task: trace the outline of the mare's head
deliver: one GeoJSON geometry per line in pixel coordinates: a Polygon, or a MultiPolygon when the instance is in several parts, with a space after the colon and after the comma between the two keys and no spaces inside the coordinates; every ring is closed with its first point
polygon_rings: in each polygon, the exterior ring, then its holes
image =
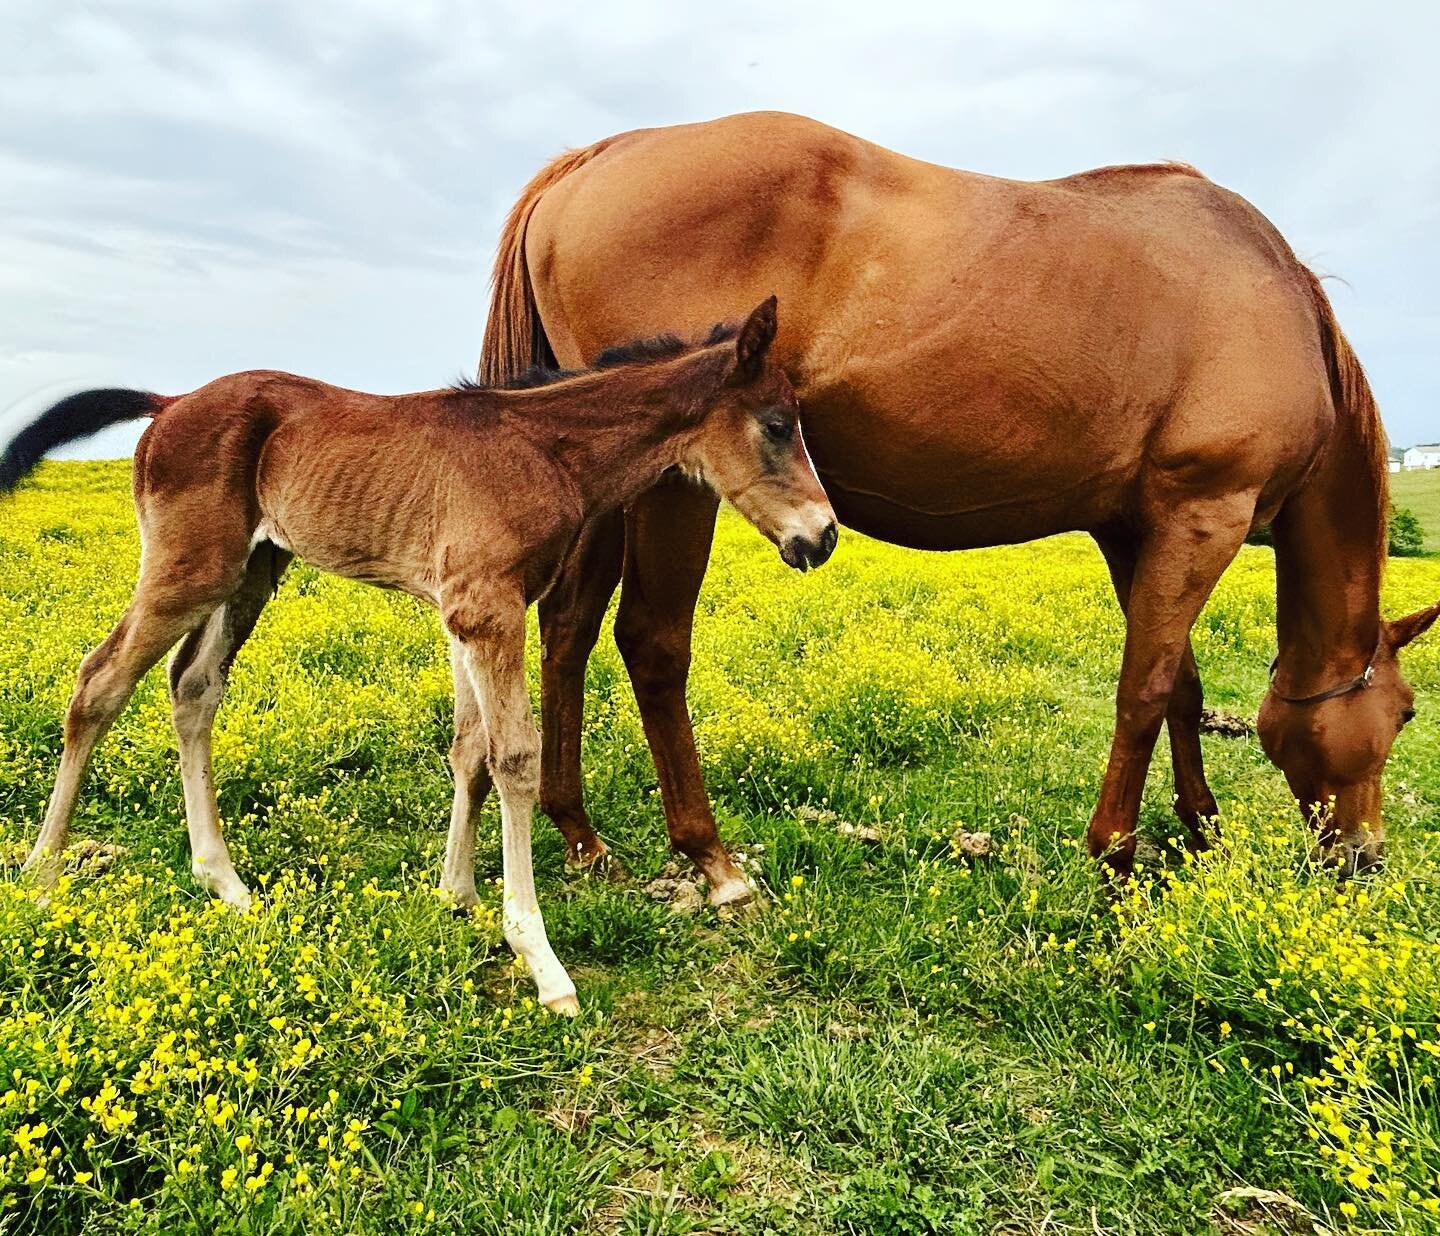
{"type": "Polygon", "coordinates": [[[683,445],[681,467],[713,488],[779,548],[783,561],[802,571],[825,563],[839,537],[834,513],[816,475],[802,436],[797,395],[784,371],[769,354],[777,329],[776,298],[772,296],[750,314],[736,333],[726,332],[714,348],[723,350],[715,359],[717,382],[704,399],[698,418],[683,445]]]}
{"type": "Polygon", "coordinates": [[[1296,699],[1279,693],[1272,682],[1259,714],[1258,731],[1265,752],[1284,775],[1303,813],[1318,827],[1320,843],[1351,873],[1373,866],[1382,857],[1384,836],[1381,812],[1381,776],[1395,738],[1415,714],[1414,693],[1400,671],[1398,652],[1440,618],[1439,604],[1394,621],[1382,621],[1379,641],[1371,662],[1360,676],[1308,696],[1296,699]]]}

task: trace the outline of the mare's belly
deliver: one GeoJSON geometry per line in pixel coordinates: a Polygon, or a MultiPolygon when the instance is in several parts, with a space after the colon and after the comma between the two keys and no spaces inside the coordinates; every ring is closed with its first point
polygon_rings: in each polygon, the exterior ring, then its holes
{"type": "Polygon", "coordinates": [[[1097,529],[1122,517],[1140,469],[1142,447],[1127,435],[1096,435],[1090,425],[1065,424],[1060,416],[1022,416],[957,409],[946,415],[911,416],[906,410],[821,398],[805,401],[805,438],[828,495],[842,524],[879,539],[915,548],[950,550],[1019,543],[1066,531],[1097,529]],[[1060,419],[1062,432],[1051,428],[1060,419]]]}

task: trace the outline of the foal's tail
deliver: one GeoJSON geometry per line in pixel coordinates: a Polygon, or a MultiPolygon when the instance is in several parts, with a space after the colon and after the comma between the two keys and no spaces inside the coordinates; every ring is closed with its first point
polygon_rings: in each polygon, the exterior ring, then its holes
{"type": "Polygon", "coordinates": [[[19,433],[0,456],[0,493],[9,492],[54,448],[91,435],[109,426],[144,417],[154,417],[173,400],[169,398],[137,390],[110,388],[84,391],[69,396],[54,404],[19,433]]]}
{"type": "Polygon", "coordinates": [[[568,151],[544,166],[525,187],[507,216],[501,233],[492,274],[492,289],[479,366],[479,380],[487,386],[505,383],[535,365],[553,367],[556,362],[537,309],[525,255],[526,232],[532,212],[547,189],[594,158],[615,140],[609,137],[590,146],[568,151]]]}

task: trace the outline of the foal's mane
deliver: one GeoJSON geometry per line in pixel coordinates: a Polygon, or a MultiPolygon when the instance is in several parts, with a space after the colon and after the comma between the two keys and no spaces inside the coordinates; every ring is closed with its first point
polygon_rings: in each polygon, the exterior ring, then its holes
{"type": "Polygon", "coordinates": [[[685,340],[671,332],[640,339],[602,350],[586,369],[566,369],[538,364],[501,383],[489,384],[462,376],[446,389],[457,394],[484,392],[527,390],[551,385],[590,374],[618,368],[652,364],[735,339],[739,336],[740,324],[722,322],[715,325],[702,341],[685,340]]]}

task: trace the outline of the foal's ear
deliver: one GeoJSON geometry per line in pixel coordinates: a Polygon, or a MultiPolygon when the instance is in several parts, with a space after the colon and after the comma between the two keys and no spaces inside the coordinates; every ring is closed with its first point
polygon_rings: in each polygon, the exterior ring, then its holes
{"type": "Polygon", "coordinates": [[[1436,604],[1385,624],[1388,638],[1392,648],[1397,651],[1410,643],[1429,629],[1440,616],[1440,601],[1436,604]]]}
{"type": "Polygon", "coordinates": [[[750,381],[759,376],[765,356],[777,332],[777,297],[773,294],[751,313],[742,327],[736,339],[736,377],[743,381],[750,381]]]}

